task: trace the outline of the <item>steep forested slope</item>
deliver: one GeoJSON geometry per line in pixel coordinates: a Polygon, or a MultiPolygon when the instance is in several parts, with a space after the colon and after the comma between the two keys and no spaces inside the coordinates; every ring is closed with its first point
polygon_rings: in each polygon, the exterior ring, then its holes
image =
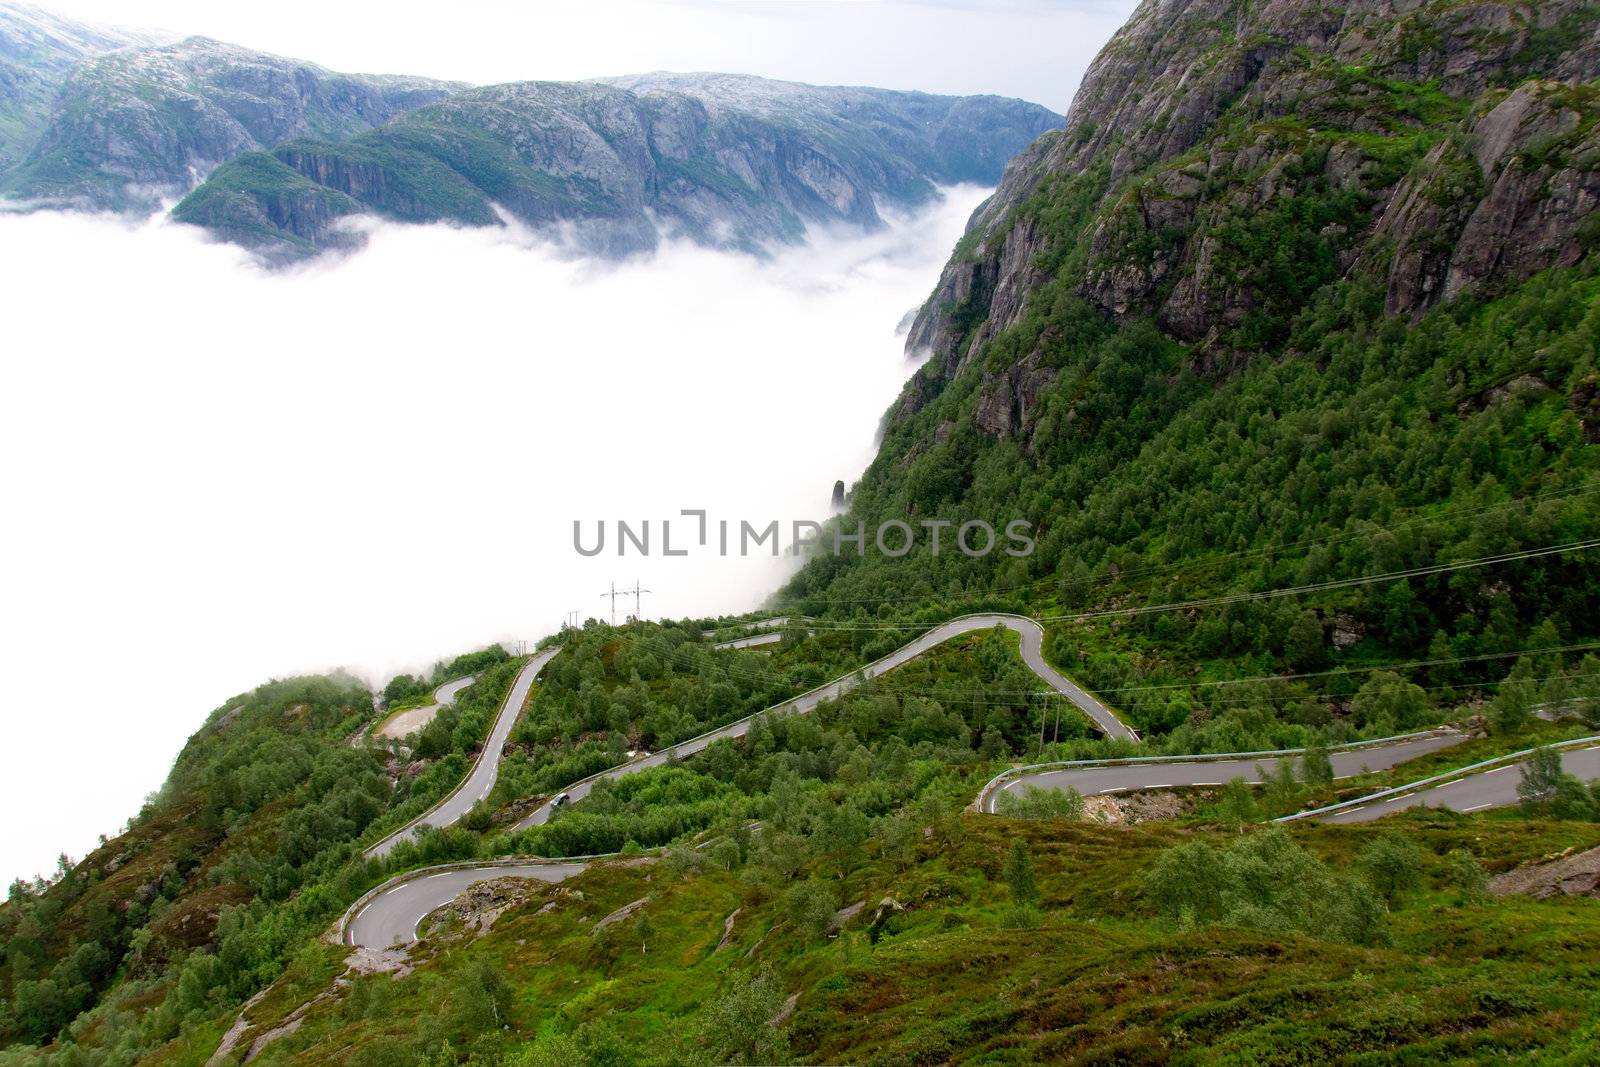
{"type": "MultiPolygon", "coordinates": [[[[1594,551],[1570,547],[1600,534],[1596,93],[1599,19],[1580,3],[1166,0],[1144,4],[1096,63],[1064,129],[1035,143],[976,219],[912,331],[927,360],[885,421],[883,447],[840,523],[1027,518],[1039,528],[1034,556],[847,556],[814,560],[784,594],[810,616],[767,651],[712,651],[694,623],[571,632],[514,735],[497,790],[458,826],[410,845],[394,862],[619,848],[626,855],[563,886],[480,887],[437,917],[400,978],[345,973],[346,950],[315,935],[390,868],[358,861],[355,844],[400,824],[454,782],[516,663],[502,662],[416,742],[438,758],[423,772],[344,745],[365,694],[336,680],[284,683],[224,706],[174,770],[173,787],[131,831],[50,886],[23,887],[0,913],[9,963],[4,1037],[58,1045],[4,1053],[17,1063],[205,1062],[246,994],[282,977],[245,1015],[264,1061],[392,1065],[743,1062],[1593,1062],[1594,900],[1490,895],[1487,874],[1595,847],[1600,795],[1571,779],[1498,813],[1411,812],[1381,824],[1242,831],[1263,818],[1595,728],[1599,592],[1594,551]],[[1231,751],[1378,736],[1451,719],[1472,738],[1415,766],[1337,782],[1280,768],[1256,798],[1242,785],[1161,797],[1160,825],[1077,825],[1084,799],[1022,797],[1011,818],[960,812],[983,781],[1014,759],[1128,754],[1070,719],[1054,727],[1004,633],[974,635],[800,718],[763,718],[744,737],[596,790],[541,827],[509,830],[537,799],[640,748],[660,748],[893,649],[920,625],[976,605],[1015,607],[1050,619],[1052,655],[1146,731],[1141,753],[1231,751]]],[[[243,160],[289,195],[345,196],[273,154],[243,160]]],[[[701,81],[706,108],[733,89],[701,81]]]]}
{"type": "Polygon", "coordinates": [[[499,227],[508,217],[549,237],[572,241],[589,253],[616,256],[652,249],[662,233],[713,246],[748,250],[802,239],[811,224],[879,225],[882,210],[923,204],[940,184],[996,181],[1010,157],[1062,117],[1033,103],[991,96],[955,97],[854,87],[821,87],[737,75],[660,73],[584,82],[526,81],[483,87],[413,77],[346,73],[201,37],[161,44],[149,35],[104,30],[10,4],[0,6],[0,205],[11,211],[41,207],[147,213],[182,197],[173,216],[280,261],[359,244],[361,236],[336,225],[341,217],[366,213],[403,221],[499,227]]]}
{"type": "MultiPolygon", "coordinates": [[[[1064,616],[1377,576],[1575,541],[1598,532],[1592,480],[1600,457],[1600,277],[1596,277],[1600,197],[1600,18],[1583,3],[1320,3],[1195,0],[1144,4],[1094,63],[1062,132],[1043,137],[1011,166],[998,194],[981,209],[912,330],[909,348],[928,357],[886,418],[882,450],[854,491],[844,527],[891,518],[1030,519],[1040,538],[1032,558],[928,556],[926,538],[906,560],[820,558],[787,591],[799,609],[842,616],[891,617],[925,603],[948,609],[983,595],[1064,616]]],[[[1177,681],[1201,675],[1205,661],[1303,668],[1382,657],[1470,658],[1592,635],[1600,594],[1593,553],[1564,552],[1498,566],[1111,621],[1059,623],[1057,650],[1096,686],[1167,670],[1177,681]]],[[[1203,698],[1185,698],[1133,710],[1142,727],[1203,726],[1203,698]]],[[[1500,677],[1503,666],[1417,674],[1422,684],[1500,677]]]]}
{"type": "Polygon", "coordinates": [[[84,59],[129,46],[157,43],[155,36],[75,22],[31,6],[0,4],[0,173],[18,161],[34,143],[47,120],[52,99],[76,63],[84,59]]]}
{"type": "Polygon", "coordinates": [[[64,856],[54,879],[14,883],[1,910],[0,1043],[44,1043],[92,1032],[96,1054],[127,1063],[206,1015],[254,990],[385,869],[360,862],[356,842],[399,827],[447,792],[461,777],[518,665],[497,647],[438,665],[433,682],[475,671],[479,679],[416,740],[417,763],[405,763],[379,747],[351,743],[375,712],[368,688],[345,675],[282,679],[225,702],[187,742],[163,787],[120,834],[77,863],[64,856]]]}

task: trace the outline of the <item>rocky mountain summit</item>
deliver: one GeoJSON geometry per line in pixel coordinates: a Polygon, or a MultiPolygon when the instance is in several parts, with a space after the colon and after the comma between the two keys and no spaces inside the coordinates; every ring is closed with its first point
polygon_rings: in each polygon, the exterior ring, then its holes
{"type": "Polygon", "coordinates": [[[1600,9],[1582,0],[1365,0],[1331,6],[1303,0],[1146,0],[1092,65],[1062,131],[1044,137],[1010,165],[998,193],[982,208],[908,337],[908,349],[934,356],[901,400],[900,418],[921,409],[986,348],[1007,339],[986,365],[975,417],[988,434],[1026,434],[1036,399],[1055,379],[1048,302],[1069,298],[1116,322],[1150,319],[1166,335],[1193,348],[1198,369],[1230,367],[1284,342],[1290,320],[1320,288],[1338,279],[1363,279],[1382,287],[1385,312],[1412,316],[1462,293],[1488,294],[1548,267],[1572,265],[1600,243],[1600,9]]]}
{"type": "Polygon", "coordinates": [[[466,90],[345,141],[297,139],[224,166],[177,207],[176,217],[276,256],[298,256],[349,242],[351,234],[333,224],[342,216],[365,212],[396,220],[494,226],[509,218],[545,234],[559,234],[592,253],[615,256],[653,249],[662,232],[712,246],[750,250],[800,239],[810,223],[841,223],[867,228],[880,224],[880,206],[911,206],[932,197],[936,183],[997,180],[1005,160],[1060,119],[1044,107],[993,97],[954,98],[874,89],[833,89],[721,75],[650,75],[605,83],[520,82],[466,90]]]}

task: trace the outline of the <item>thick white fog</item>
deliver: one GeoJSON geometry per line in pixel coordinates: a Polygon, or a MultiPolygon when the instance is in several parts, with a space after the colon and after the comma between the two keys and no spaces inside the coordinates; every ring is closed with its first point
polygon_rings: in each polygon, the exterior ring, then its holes
{"type": "Polygon", "coordinates": [[[7,513],[0,531],[0,648],[4,648],[6,768],[0,782],[0,877],[29,876],[50,869],[59,850],[78,856],[133,814],[210,708],[272,676],[344,665],[373,680],[496,640],[531,641],[556,629],[566,611],[605,617],[604,588],[643,581],[647,617],[751,610],[771,593],[786,572],[770,558],[630,557],[582,557],[572,548],[572,523],[651,519],[659,553],[659,520],[687,507],[750,522],[824,517],[834,479],[854,480],[870,458],[877,421],[909,372],[896,324],[925,297],[982,190],[953,189],[937,207],[871,235],[828,233],[765,262],[678,245],[620,267],[570,262],[499,232],[378,226],[366,251],[345,261],[275,275],[184,227],[55,214],[0,216],[0,289],[6,304],[0,371],[0,488],[7,513]]]}

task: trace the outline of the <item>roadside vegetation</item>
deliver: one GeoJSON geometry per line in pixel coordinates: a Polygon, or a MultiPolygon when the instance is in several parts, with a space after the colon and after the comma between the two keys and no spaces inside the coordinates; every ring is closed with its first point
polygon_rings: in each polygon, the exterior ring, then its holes
{"type": "MultiPolygon", "coordinates": [[[[901,848],[877,837],[839,848],[806,837],[798,852],[724,826],[703,837],[707,848],[672,850],[653,865],[605,864],[562,886],[542,887],[480,939],[445,922],[413,974],[364,978],[314,1008],[258,1062],[548,1065],[735,1063],[1155,1062],[1236,1054],[1240,1059],[1326,1061],[1354,1052],[1421,1061],[1509,1058],[1581,1063],[1595,1052],[1589,972],[1599,963],[1593,902],[1489,896],[1486,878],[1512,864],[1600,844],[1600,827],[1539,821],[1500,824],[1424,815],[1391,827],[1305,827],[1243,834],[1156,826],[1110,829],[1074,823],[941,814],[905,814],[914,830],[901,848]],[[625,918],[600,927],[600,921],[642,900],[625,918]]],[[[268,1024],[326,989],[339,950],[328,947],[293,961],[270,1009],[252,1013],[268,1024]]],[[[168,1048],[157,1062],[198,1064],[214,1031],[168,1048]]]]}

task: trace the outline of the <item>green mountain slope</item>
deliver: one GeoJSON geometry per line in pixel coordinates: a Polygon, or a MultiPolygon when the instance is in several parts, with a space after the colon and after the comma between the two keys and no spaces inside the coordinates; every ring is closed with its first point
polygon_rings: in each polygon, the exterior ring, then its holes
{"type": "MultiPolygon", "coordinates": [[[[1095,62],[1062,132],[1042,138],[1010,167],[999,193],[981,209],[913,329],[908,347],[929,357],[886,418],[882,449],[853,493],[845,528],[892,519],[1031,520],[1040,546],[1030,558],[930,556],[926,537],[907,559],[820,557],[786,591],[797,611],[884,621],[928,603],[942,613],[983,598],[1057,616],[1056,653],[1091,685],[1179,683],[1129,710],[1136,725],[1199,747],[1265,737],[1279,721],[1326,720],[1330,709],[1243,708],[1180,685],[1218,671],[1244,675],[1387,660],[1487,656],[1594,635],[1600,596],[1592,550],[1397,581],[1368,582],[1379,575],[1573,542],[1600,532],[1593,488],[1600,452],[1597,243],[1600,239],[1600,63],[1594,7],[1577,3],[1322,6],[1197,0],[1142,7],[1095,62]],[[1222,594],[1246,597],[1214,608],[1075,620],[1090,612],[1174,603],[1222,594]],[[1349,588],[1262,599],[1261,592],[1346,580],[1349,588]]],[[[1505,663],[1434,671],[1422,684],[1501,677],[1505,663]]]]}
{"type": "Polygon", "coordinates": [[[1006,160],[1044,131],[1059,126],[1062,117],[1034,104],[991,96],[951,97],[863,88],[821,87],[722,74],[652,74],[581,83],[525,82],[478,88],[420,78],[348,74],[204,38],[159,44],[146,35],[102,30],[8,4],[0,10],[0,193],[10,210],[42,207],[146,213],[182,196],[174,217],[282,261],[360,242],[338,219],[362,213],[403,221],[498,227],[507,217],[546,236],[571,239],[591,254],[618,256],[653,248],[662,233],[717,247],[751,250],[801,239],[809,224],[879,225],[881,209],[907,208],[928,200],[937,184],[997,181],[1006,160]]]}
{"type": "Polygon", "coordinates": [[[353,860],[357,841],[399,827],[455,787],[519,664],[497,648],[438,665],[434,682],[476,671],[479,680],[417,738],[418,763],[401,763],[387,750],[350,742],[374,716],[373,695],[349,676],[291,678],[271,682],[221,705],[181,751],[163,787],[119,835],[76,864],[65,857],[50,881],[14,883],[0,912],[0,942],[6,967],[0,974],[0,1043],[68,1041],[66,1027],[86,1011],[91,1021],[104,997],[141,1003],[139,1017],[100,1035],[97,1052],[124,1063],[180,1032],[187,1014],[245,997],[383,871],[353,860]]]}
{"type": "MultiPolygon", "coordinates": [[[[690,625],[571,631],[529,706],[493,808],[429,844],[441,857],[624,850],[559,887],[519,880],[482,883],[427,919],[424,938],[396,972],[363,973],[373,956],[323,942],[279,950],[284,974],[238,1016],[175,989],[189,1022],[150,1062],[194,1064],[208,1058],[227,1029],[266,1063],[487,1064],[880,1063],[1317,1061],[1351,1054],[1442,1061],[1538,1056],[1582,1062],[1595,1037],[1583,1027],[1599,912],[1594,901],[1486,893],[1486,876],[1600,844],[1594,821],[1420,812],[1385,826],[1308,826],[1240,837],[1227,803],[1209,790],[1187,814],[1133,827],[983,816],[960,810],[999,762],[1031,752],[1033,728],[1014,645],[1004,633],[975,633],[812,715],[762,720],[748,737],[599,789],[553,822],[508,839],[501,828],[535,796],[618,758],[622,745],[661,745],[803,684],[806,669],[848,665],[851,637],[835,632],[804,638],[795,630],[773,652],[710,651],[690,625]],[[675,844],[658,856],[637,845],[675,844]]],[[[225,947],[202,974],[237,982],[225,947]]],[[[98,1028],[84,1025],[80,1055],[96,1056],[98,1028]]],[[[1262,804],[1301,803],[1273,787],[1262,804]]]]}
{"type": "MultiPolygon", "coordinates": [[[[206,1063],[235,1026],[234,1060],[316,1064],[1047,1063],[1593,1062],[1600,794],[1571,779],[1493,813],[1412,812],[1377,823],[1244,831],[1255,821],[1594,729],[1600,587],[1592,539],[1600,536],[1600,275],[1596,269],[1598,19],[1580,2],[1150,0],[1098,59],[1067,121],[1011,165],[918,317],[910,344],[929,357],[885,420],[882,448],[839,522],[1030,519],[1039,547],[1030,558],[954,553],[814,558],[782,595],[806,621],[761,651],[714,651],[693,623],[570,632],[512,735],[496,790],[459,824],[368,865],[356,851],[457,782],[516,663],[501,662],[416,741],[427,769],[345,745],[365,694],[337,680],[280,683],[223,707],[174,769],[173,786],[136,827],[49,886],[21,887],[0,912],[7,962],[1,1064],[206,1063]],[[981,605],[1027,611],[1049,621],[1048,656],[1143,730],[1139,754],[1220,752],[1327,743],[1454,721],[1470,738],[1409,767],[1330,782],[1277,773],[1256,796],[1233,785],[1091,801],[1026,798],[1002,816],[961,811],[999,767],[1022,761],[1129,755],[1070,716],[1053,727],[1005,632],[971,634],[801,717],[762,717],[743,737],[596,789],[544,825],[513,829],[536,804],[579,778],[856,669],[926,624],[981,605]],[[561,884],[481,884],[427,920],[424,939],[393,972],[322,938],[335,916],[392,870],[435,861],[617,849],[624,855],[561,884]],[[1556,858],[1589,864],[1562,886],[1547,871],[1556,858]]],[[[535,167],[504,135],[534,121],[574,133],[654,115],[641,102],[685,88],[653,77],[593,92],[527,85],[464,94],[345,141],[303,140],[218,171],[205,203],[274,242],[292,211],[326,219],[381,200],[396,217],[460,217],[522,195],[530,213],[623,202],[535,167]]],[[[716,114],[751,85],[699,77],[692,106],[716,114]]],[[[714,131],[767,129],[766,99],[714,131]]],[[[875,134],[906,151],[928,142],[877,124],[875,134]]],[[[686,187],[720,188],[722,171],[696,171],[686,187]]],[[[334,231],[293,235],[314,250],[334,231]]]]}

